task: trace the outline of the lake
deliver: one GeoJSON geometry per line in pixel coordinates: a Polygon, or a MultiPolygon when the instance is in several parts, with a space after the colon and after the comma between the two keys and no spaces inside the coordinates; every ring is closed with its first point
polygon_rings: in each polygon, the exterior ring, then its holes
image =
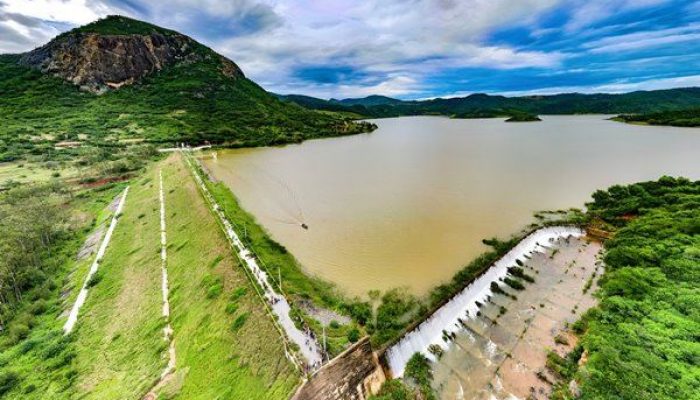
{"type": "Polygon", "coordinates": [[[270,234],[293,253],[307,272],[332,282],[349,295],[364,295],[371,289],[406,287],[418,295],[451,278],[455,272],[486,249],[480,240],[494,236],[507,237],[534,222],[533,212],[583,206],[594,190],[612,185],[655,179],[665,174],[700,179],[700,129],[629,125],[607,120],[607,116],[591,115],[583,116],[544,116],[542,122],[506,123],[501,119],[458,120],[439,117],[408,117],[373,120],[380,128],[370,134],[311,141],[283,147],[218,151],[217,159],[205,158],[204,162],[216,178],[224,181],[270,234]]]}

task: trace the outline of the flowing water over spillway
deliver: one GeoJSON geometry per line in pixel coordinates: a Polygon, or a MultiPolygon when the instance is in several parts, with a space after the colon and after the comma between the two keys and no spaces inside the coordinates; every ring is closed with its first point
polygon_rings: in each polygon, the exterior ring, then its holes
{"type": "MultiPolygon", "coordinates": [[[[459,331],[463,328],[463,321],[476,317],[479,310],[477,302],[484,304],[493,294],[490,289],[491,282],[497,282],[506,276],[508,268],[516,265],[518,259],[521,263],[531,257],[533,253],[544,251],[560,239],[565,239],[582,236],[583,232],[579,228],[557,227],[541,229],[529,235],[500,259],[487,271],[470,284],[412,331],[407,334],[396,344],[388,349],[386,356],[393,375],[401,376],[410,357],[417,352],[423,353],[431,358],[435,358],[428,351],[430,345],[444,345],[443,337],[459,331]]],[[[486,345],[487,350],[495,347],[491,342],[486,345]]]]}
{"type": "Polygon", "coordinates": [[[614,184],[656,179],[665,174],[700,179],[700,129],[628,125],[606,120],[604,116],[545,116],[542,123],[505,123],[500,119],[478,120],[455,120],[438,117],[412,117],[376,120],[380,129],[370,134],[312,141],[284,147],[219,151],[217,159],[206,159],[205,164],[215,177],[227,183],[242,203],[274,237],[297,257],[307,271],[335,283],[350,294],[365,295],[368,290],[406,286],[419,294],[452,277],[457,270],[486,249],[481,243],[482,238],[510,235],[532,222],[532,213],[537,210],[581,207],[594,190],[614,184]]]}
{"type": "Polygon", "coordinates": [[[525,283],[525,290],[517,291],[501,283],[502,288],[509,295],[495,294],[479,309],[479,314],[464,319],[448,340],[442,340],[443,355],[433,364],[434,386],[442,400],[481,400],[548,399],[555,376],[546,367],[547,351],[551,350],[563,356],[573,349],[577,340],[568,327],[596,302],[592,294],[597,288],[597,278],[604,273],[604,265],[597,258],[602,246],[598,243],[588,241],[584,238],[560,239],[550,243],[551,248],[542,253],[536,253],[524,262],[524,271],[535,278],[534,283],[525,283]],[[517,295],[517,300],[508,296],[517,295]]]}

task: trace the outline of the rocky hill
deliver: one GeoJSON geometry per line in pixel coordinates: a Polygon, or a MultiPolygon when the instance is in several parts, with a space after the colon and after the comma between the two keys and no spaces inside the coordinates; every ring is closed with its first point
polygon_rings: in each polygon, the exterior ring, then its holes
{"type": "Polygon", "coordinates": [[[357,133],[374,129],[371,124],[354,122],[338,114],[314,111],[279,99],[248,79],[234,62],[183,34],[122,16],[111,16],[60,35],[45,45],[22,55],[0,55],[0,114],[5,117],[0,132],[0,162],[24,157],[28,154],[52,155],[57,144],[68,141],[79,147],[140,141],[165,143],[180,142],[196,143],[209,142],[235,146],[252,146],[282,144],[313,138],[357,133]]]}
{"type": "Polygon", "coordinates": [[[220,72],[231,78],[243,77],[243,73],[236,64],[224,57],[217,54],[206,54],[199,43],[188,37],[173,31],[164,30],[152,25],[118,16],[111,16],[104,20],[63,34],[45,45],[25,54],[20,59],[18,63],[67,80],[87,91],[100,93],[110,88],[114,89],[126,84],[131,84],[148,74],[159,71],[168,66],[179,62],[196,63],[206,57],[216,57],[220,63],[220,72]],[[141,34],[102,34],[100,27],[106,25],[142,25],[141,34]]]}

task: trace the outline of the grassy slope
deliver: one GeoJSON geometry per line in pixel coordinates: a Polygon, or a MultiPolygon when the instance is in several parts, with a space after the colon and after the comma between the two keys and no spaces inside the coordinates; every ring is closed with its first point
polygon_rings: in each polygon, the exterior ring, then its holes
{"type": "Polygon", "coordinates": [[[168,265],[171,294],[170,300],[177,355],[177,374],[171,385],[164,390],[163,394],[177,394],[176,398],[189,399],[286,399],[299,381],[298,375],[291,363],[284,357],[284,351],[278,334],[232,252],[213,216],[208,210],[180,156],[173,156],[163,163],[168,243],[168,265]],[[246,322],[237,330],[232,329],[233,322],[242,315],[248,315],[246,322]],[[232,294],[237,290],[246,292],[239,298],[232,301],[232,294]],[[221,292],[211,287],[221,287],[221,292]]]}
{"type": "Polygon", "coordinates": [[[123,212],[98,272],[101,279],[90,291],[86,302],[80,314],[75,335],[77,356],[75,362],[78,375],[76,390],[87,398],[106,399],[140,398],[157,378],[165,362],[163,356],[166,343],[161,335],[165,320],[161,317],[160,284],[158,189],[152,167],[143,177],[131,183],[131,187],[123,212]]]}
{"type": "MultiPolygon", "coordinates": [[[[341,314],[348,315],[356,301],[345,298],[332,284],[317,277],[307,275],[300,264],[286,248],[272,239],[263,227],[256,222],[255,218],[240,206],[235,196],[223,182],[214,183],[205,179],[211,193],[215,197],[230,221],[237,225],[236,230],[241,233],[245,224],[247,236],[244,240],[248,245],[259,257],[272,280],[271,284],[277,286],[278,267],[282,276],[284,292],[292,302],[304,299],[310,300],[317,306],[323,307],[337,311],[341,314]]],[[[344,325],[326,327],[328,352],[332,355],[338,354],[349,345],[348,335],[351,330],[359,330],[360,334],[365,333],[355,322],[344,325]]],[[[320,337],[322,330],[322,326],[317,320],[298,309],[292,309],[297,318],[302,318],[320,337]]]]}
{"type": "MultiPolygon", "coordinates": [[[[118,184],[99,191],[86,192],[86,196],[80,196],[73,198],[70,204],[78,222],[78,232],[73,239],[61,246],[53,256],[55,260],[61,260],[62,266],[53,273],[52,291],[43,297],[51,300],[38,300],[29,294],[25,308],[35,309],[30,333],[24,340],[12,345],[8,345],[6,335],[0,336],[0,372],[4,377],[8,373],[17,374],[18,380],[13,389],[6,393],[3,385],[0,397],[11,399],[67,399],[73,396],[72,384],[77,374],[73,363],[76,353],[72,337],[64,337],[62,327],[66,318],[58,318],[69,304],[69,300],[61,300],[60,295],[64,288],[64,282],[83,282],[85,270],[76,270],[75,255],[104,210],[121,188],[118,184]],[[46,307],[36,308],[37,303],[45,301],[46,307]],[[63,279],[67,276],[71,276],[70,280],[63,279]]],[[[74,290],[69,298],[74,298],[78,292],[74,290]]]]}

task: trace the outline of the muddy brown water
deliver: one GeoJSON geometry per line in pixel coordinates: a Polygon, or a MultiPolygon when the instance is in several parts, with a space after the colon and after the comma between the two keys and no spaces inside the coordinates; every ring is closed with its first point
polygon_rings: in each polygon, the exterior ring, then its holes
{"type": "Polygon", "coordinates": [[[226,182],[243,204],[273,236],[296,256],[307,271],[334,283],[350,294],[364,295],[368,290],[406,286],[419,295],[450,278],[457,270],[484,250],[481,240],[488,237],[509,235],[533,222],[532,214],[537,210],[582,207],[594,190],[614,184],[656,179],[664,174],[700,178],[700,129],[628,125],[606,120],[606,116],[546,116],[539,123],[505,123],[500,119],[476,120],[455,120],[438,117],[409,117],[375,120],[380,129],[370,134],[311,141],[284,147],[218,151],[218,158],[203,160],[215,177],[226,182]]]}

